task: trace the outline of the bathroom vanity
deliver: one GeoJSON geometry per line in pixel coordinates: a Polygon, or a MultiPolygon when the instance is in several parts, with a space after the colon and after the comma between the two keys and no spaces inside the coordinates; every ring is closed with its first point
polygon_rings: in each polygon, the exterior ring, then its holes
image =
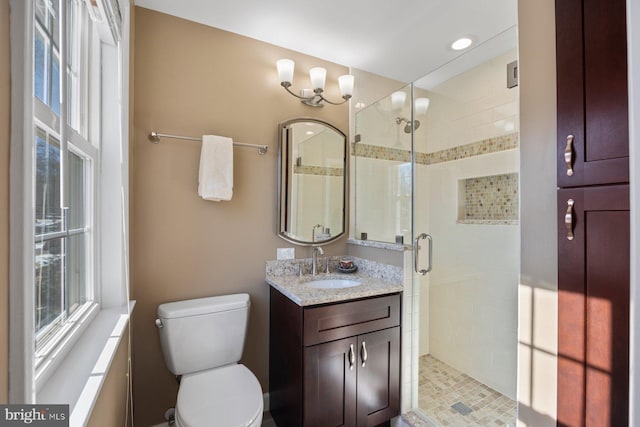
{"type": "Polygon", "coordinates": [[[364,283],[357,288],[341,289],[314,289],[310,284],[314,278],[293,276],[267,277],[270,288],[270,412],[279,427],[299,427],[376,426],[385,423],[400,413],[400,364],[401,284],[361,275],[357,279],[364,283]]]}

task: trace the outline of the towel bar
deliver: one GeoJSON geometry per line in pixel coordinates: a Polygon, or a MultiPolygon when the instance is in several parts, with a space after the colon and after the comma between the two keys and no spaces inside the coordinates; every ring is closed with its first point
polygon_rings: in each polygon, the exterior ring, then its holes
{"type": "MultiPolygon", "coordinates": [[[[158,132],[153,131],[148,135],[148,139],[154,144],[158,144],[161,138],[166,138],[187,140],[198,141],[202,141],[202,138],[175,135],[158,133],[158,132]]],[[[235,146],[248,147],[257,149],[259,154],[262,155],[266,154],[268,150],[268,145],[262,145],[243,143],[234,141],[233,144],[235,146]]]]}

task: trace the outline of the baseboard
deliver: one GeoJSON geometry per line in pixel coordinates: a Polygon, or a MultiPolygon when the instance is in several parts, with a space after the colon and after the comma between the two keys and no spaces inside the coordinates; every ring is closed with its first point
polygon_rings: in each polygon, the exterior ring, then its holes
{"type": "Polygon", "coordinates": [[[263,411],[266,412],[270,410],[270,400],[269,393],[264,393],[263,396],[263,407],[264,407],[263,411]]]}

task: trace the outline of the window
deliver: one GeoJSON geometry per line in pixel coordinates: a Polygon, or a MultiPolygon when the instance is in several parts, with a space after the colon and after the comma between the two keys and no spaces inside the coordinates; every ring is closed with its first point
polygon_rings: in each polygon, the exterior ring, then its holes
{"type": "Polygon", "coordinates": [[[10,30],[12,85],[11,107],[10,268],[9,393],[9,403],[68,402],[73,409],[71,416],[80,424],[84,423],[105,376],[96,376],[93,367],[110,359],[115,349],[110,327],[119,325],[133,307],[129,300],[128,275],[128,100],[130,2],[126,2],[122,16],[116,8],[119,0],[20,0],[11,2],[10,30]]]}
{"type": "Polygon", "coordinates": [[[88,81],[91,68],[89,52],[91,25],[84,3],[77,0],[35,0],[33,61],[34,117],[34,172],[33,199],[35,203],[34,245],[35,257],[34,282],[34,315],[36,378],[47,366],[47,358],[66,335],[72,331],[97,303],[95,295],[95,256],[94,210],[96,195],[95,175],[99,158],[98,143],[89,140],[88,81]]]}

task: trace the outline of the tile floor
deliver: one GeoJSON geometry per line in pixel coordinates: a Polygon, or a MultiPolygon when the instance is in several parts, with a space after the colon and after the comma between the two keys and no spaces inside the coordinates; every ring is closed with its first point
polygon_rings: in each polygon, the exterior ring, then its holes
{"type": "Polygon", "coordinates": [[[420,358],[419,376],[419,408],[436,424],[442,426],[483,426],[516,426],[517,407],[516,402],[435,358],[429,355],[425,355],[420,358]]]}

